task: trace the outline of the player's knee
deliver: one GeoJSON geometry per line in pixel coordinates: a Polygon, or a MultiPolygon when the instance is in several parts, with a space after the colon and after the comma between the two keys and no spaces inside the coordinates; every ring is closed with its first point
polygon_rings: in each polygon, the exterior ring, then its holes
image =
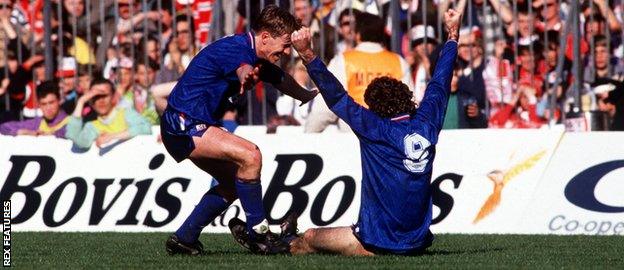
{"type": "Polygon", "coordinates": [[[243,166],[249,169],[255,169],[259,170],[261,168],[262,164],[262,156],[260,151],[258,147],[254,145],[253,148],[246,150],[243,156],[242,165],[243,166]]]}

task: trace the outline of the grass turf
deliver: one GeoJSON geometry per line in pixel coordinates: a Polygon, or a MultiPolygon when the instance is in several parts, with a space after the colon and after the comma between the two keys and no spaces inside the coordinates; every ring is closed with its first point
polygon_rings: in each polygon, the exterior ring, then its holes
{"type": "Polygon", "coordinates": [[[189,268],[218,269],[260,269],[273,268],[356,269],[477,268],[601,268],[624,269],[624,236],[550,236],[526,235],[437,235],[434,244],[425,255],[415,257],[383,256],[368,258],[343,257],[331,255],[283,256],[260,256],[250,254],[236,244],[228,234],[203,234],[200,240],[205,244],[205,254],[197,257],[181,256],[170,256],[165,252],[164,242],[169,235],[164,233],[63,233],[41,232],[13,232],[12,237],[12,265],[19,268],[42,268],[49,269],[82,268],[133,268],[166,269],[189,268]]]}

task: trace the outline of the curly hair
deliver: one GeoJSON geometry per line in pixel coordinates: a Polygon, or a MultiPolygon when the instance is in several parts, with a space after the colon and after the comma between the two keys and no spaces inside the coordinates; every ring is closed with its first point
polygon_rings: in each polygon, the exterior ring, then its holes
{"type": "Polygon", "coordinates": [[[412,98],[413,98],[413,94],[405,84],[398,80],[384,75],[383,77],[375,78],[367,87],[364,95],[364,99],[370,110],[372,111],[381,117],[386,118],[392,117],[403,114],[413,114],[416,110],[416,105],[412,98]]]}

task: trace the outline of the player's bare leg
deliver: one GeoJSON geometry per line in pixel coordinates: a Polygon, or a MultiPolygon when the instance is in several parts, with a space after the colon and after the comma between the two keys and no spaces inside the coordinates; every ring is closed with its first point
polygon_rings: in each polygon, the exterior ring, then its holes
{"type": "Polygon", "coordinates": [[[204,133],[202,137],[192,137],[196,147],[191,153],[189,158],[195,163],[202,162],[206,162],[203,160],[219,160],[234,162],[238,167],[236,175],[241,181],[259,180],[262,163],[262,159],[260,151],[256,145],[242,138],[228,132],[218,127],[210,126],[204,133]]]}
{"type": "Polygon", "coordinates": [[[220,128],[211,126],[204,133],[202,137],[193,137],[195,147],[189,158],[200,167],[207,171],[215,170],[213,160],[218,160],[234,163],[237,167],[234,177],[222,177],[231,181],[223,186],[219,191],[223,198],[233,197],[231,193],[233,186],[245,212],[247,220],[247,231],[250,237],[262,253],[280,253],[288,251],[287,245],[271,238],[268,227],[268,222],[265,217],[262,201],[262,188],[260,182],[260,173],[262,165],[262,157],[259,148],[254,144],[242,138],[228,132],[220,128]]]}
{"type": "Polygon", "coordinates": [[[357,238],[353,234],[351,227],[332,227],[330,228],[325,228],[309,229],[300,237],[293,240],[290,245],[290,252],[295,255],[315,253],[327,253],[338,254],[348,256],[374,256],[374,254],[366,250],[361,244],[357,238]]]}

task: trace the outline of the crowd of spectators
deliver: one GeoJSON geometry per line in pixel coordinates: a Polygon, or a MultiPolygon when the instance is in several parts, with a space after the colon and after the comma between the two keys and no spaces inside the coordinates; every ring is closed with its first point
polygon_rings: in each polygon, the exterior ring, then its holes
{"type": "MultiPolygon", "coordinates": [[[[624,37],[623,32],[624,0],[582,0],[577,13],[568,0],[351,0],[240,0],[236,1],[214,0],[50,0],[0,0],[0,133],[7,135],[52,135],[72,139],[77,146],[87,148],[94,142],[99,146],[116,139],[126,139],[135,135],[150,133],[149,125],[159,125],[158,113],[165,107],[167,94],[198,51],[221,36],[248,32],[263,5],[275,4],[288,9],[313,33],[313,49],[349,89],[349,62],[353,51],[384,52],[394,47],[401,70],[397,69],[397,77],[409,85],[416,102],[421,100],[437,59],[437,47],[443,42],[440,23],[442,11],[451,6],[463,12],[463,27],[460,34],[459,50],[444,127],[448,129],[461,128],[540,128],[559,123],[576,107],[588,112],[600,113],[607,119],[611,130],[624,130],[624,37]],[[574,56],[573,17],[578,15],[580,59],[574,56]],[[373,39],[366,33],[378,19],[382,25],[373,39]],[[575,74],[581,78],[581,84],[575,89],[575,74]],[[401,41],[398,46],[392,46],[393,37],[401,41]],[[51,49],[53,59],[44,58],[51,49]],[[49,3],[49,15],[44,13],[49,3]]],[[[307,132],[321,132],[326,124],[339,123],[338,119],[329,115],[320,98],[302,107],[269,84],[260,83],[227,111],[223,123],[233,130],[237,125],[267,125],[272,132],[278,125],[302,125],[307,132]]],[[[281,64],[303,87],[314,88],[297,56],[293,55],[290,60],[281,64]]]]}

